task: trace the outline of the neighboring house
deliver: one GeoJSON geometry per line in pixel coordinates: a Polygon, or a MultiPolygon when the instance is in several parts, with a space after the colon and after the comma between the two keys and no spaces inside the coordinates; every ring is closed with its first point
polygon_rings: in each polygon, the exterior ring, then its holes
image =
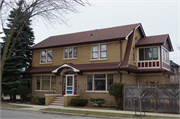
{"type": "Polygon", "coordinates": [[[171,72],[175,73],[173,74],[175,75],[171,75],[170,80],[170,82],[174,84],[174,83],[178,83],[179,85],[180,81],[179,83],[180,79],[180,66],[171,60],[170,59],[171,72]]]}
{"type": "MultiPolygon", "coordinates": [[[[46,96],[46,106],[55,98],[55,100],[61,100],[62,97],[55,97],[57,96],[64,95],[64,104],[65,106],[69,105],[70,98],[74,97],[85,98],[104,98],[108,101],[104,104],[108,106],[112,106],[116,105],[114,97],[109,95],[108,89],[111,84],[115,82],[122,82],[128,84],[135,84],[158,83],[162,84],[169,83],[171,74],[170,69],[169,52],[173,52],[173,49],[170,38],[168,34],[163,35],[149,36],[147,38],[142,26],[140,23],[134,24],[109,28],[82,32],[62,35],[52,36],[46,39],[30,48],[33,52],[32,63],[32,67],[27,71],[31,76],[32,94],[36,96],[46,96]]],[[[52,101],[54,102],[50,104],[59,105],[61,104],[54,103],[58,101],[52,101]]],[[[94,105],[90,101],[87,105],[94,105]]]]}

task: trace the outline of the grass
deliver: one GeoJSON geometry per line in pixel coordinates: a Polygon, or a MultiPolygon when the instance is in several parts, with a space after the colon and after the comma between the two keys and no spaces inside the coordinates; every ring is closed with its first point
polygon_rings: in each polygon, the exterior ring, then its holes
{"type": "Polygon", "coordinates": [[[1,107],[8,108],[32,108],[32,106],[24,106],[14,105],[9,103],[1,102],[1,107]]]}
{"type": "MultiPolygon", "coordinates": [[[[114,113],[101,112],[87,111],[73,110],[60,109],[48,108],[44,108],[46,109],[41,109],[41,111],[47,111],[60,112],[67,113],[80,114],[89,115],[104,116],[113,117],[117,117],[132,118],[141,118],[139,117],[137,117],[132,114],[128,114],[114,113]]],[[[141,117],[143,119],[165,119],[172,118],[174,117],[170,117],[156,116],[148,116],[144,117],[141,117]]]]}
{"type": "Polygon", "coordinates": [[[105,107],[91,106],[67,106],[71,108],[75,108],[88,109],[95,109],[108,110],[115,110],[115,108],[105,107]]]}

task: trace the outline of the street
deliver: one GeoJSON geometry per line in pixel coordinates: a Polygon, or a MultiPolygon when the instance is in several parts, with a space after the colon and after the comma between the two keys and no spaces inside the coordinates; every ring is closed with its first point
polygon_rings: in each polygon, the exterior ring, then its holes
{"type": "MultiPolygon", "coordinates": [[[[1,114],[0,118],[1,117],[0,119],[98,119],[93,117],[74,116],[70,115],[52,114],[47,114],[43,113],[36,111],[38,112],[30,112],[22,111],[8,110],[4,110],[2,108],[0,114],[1,114]]],[[[99,119],[105,119],[103,118],[98,118],[99,119]]]]}

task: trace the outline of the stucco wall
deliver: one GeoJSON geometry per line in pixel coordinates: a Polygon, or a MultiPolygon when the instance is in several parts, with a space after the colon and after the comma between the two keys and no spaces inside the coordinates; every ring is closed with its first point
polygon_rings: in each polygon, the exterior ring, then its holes
{"type": "MultiPolygon", "coordinates": [[[[41,51],[43,50],[34,50],[33,52],[33,56],[32,65],[33,67],[46,66],[53,66],[62,65],[64,63],[82,64],[94,63],[98,63],[115,62],[120,62],[120,45],[119,41],[113,42],[97,43],[100,44],[107,44],[107,60],[104,60],[90,61],[91,59],[92,49],[92,45],[96,45],[96,44],[78,45],[77,48],[77,59],[73,59],[65,60],[63,58],[64,54],[64,47],[63,47],[48,49],[46,50],[52,50],[52,63],[48,64],[42,64],[40,63],[41,55],[41,51]]],[[[73,45],[72,47],[74,47],[73,45]]]]}

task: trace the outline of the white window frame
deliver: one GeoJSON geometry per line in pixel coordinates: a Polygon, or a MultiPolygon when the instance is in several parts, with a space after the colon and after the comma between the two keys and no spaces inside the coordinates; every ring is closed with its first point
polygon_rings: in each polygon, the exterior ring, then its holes
{"type": "Polygon", "coordinates": [[[169,51],[163,47],[162,48],[162,61],[168,64],[169,64],[169,51]]]}
{"type": "MultiPolygon", "coordinates": [[[[89,61],[102,60],[107,60],[107,44],[94,44],[92,45],[91,46],[91,60],[89,61]],[[102,45],[106,45],[106,57],[101,57],[101,47],[102,45]],[[93,58],[93,46],[98,46],[98,52],[97,50],[98,54],[98,58],[93,58]]],[[[102,52],[104,52],[103,50],[102,52]]]]}
{"type": "MultiPolygon", "coordinates": [[[[41,91],[56,91],[56,89],[52,89],[52,77],[54,76],[50,75],[44,75],[42,76],[36,76],[35,87],[35,91],[38,91],[36,92],[41,91]],[[49,76],[50,78],[50,89],[44,90],[42,88],[42,77],[45,76],[49,76]],[[40,89],[37,89],[37,77],[40,77],[40,89]]],[[[56,75],[55,77],[55,85],[56,83],[56,75]]]]}
{"type": "MultiPolygon", "coordinates": [[[[101,74],[104,75],[106,76],[105,81],[105,90],[94,90],[94,81],[95,83],[94,75],[98,75],[98,74],[90,74],[88,75],[92,75],[92,90],[88,90],[88,79],[86,76],[86,92],[109,92],[107,88],[108,86],[108,79],[107,81],[108,76],[106,75],[112,75],[114,74],[101,74]]],[[[114,81],[114,76],[113,78],[113,83],[114,81]]],[[[100,73],[99,76],[100,75],[101,75],[100,73]]]]}

